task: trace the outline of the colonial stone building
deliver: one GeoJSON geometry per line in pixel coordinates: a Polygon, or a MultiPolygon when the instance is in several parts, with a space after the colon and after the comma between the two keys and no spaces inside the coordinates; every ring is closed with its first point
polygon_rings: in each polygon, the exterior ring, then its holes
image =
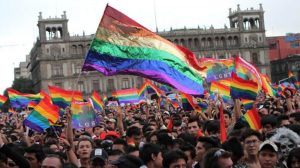
{"type": "Polygon", "coordinates": [[[169,31],[159,32],[160,35],[166,38],[172,42],[186,47],[193,51],[198,58],[202,57],[211,58],[217,58],[221,59],[228,58],[238,55],[257,66],[262,73],[270,75],[269,65],[268,50],[268,46],[265,33],[264,18],[264,13],[261,3],[258,10],[252,8],[244,10],[241,10],[238,4],[236,10],[229,9],[229,19],[230,27],[225,26],[221,29],[216,29],[212,26],[208,29],[203,29],[199,28],[193,29],[186,29],[174,30],[170,29],[169,31]]]}
{"type": "MultiPolygon", "coordinates": [[[[78,89],[88,96],[94,90],[104,93],[110,94],[113,90],[135,87],[140,87],[143,82],[143,78],[135,76],[123,75],[106,77],[98,72],[94,72],[84,73],[79,76],[85,55],[93,38],[93,35],[80,35],[70,36],[68,30],[68,20],[65,11],[60,18],[43,18],[42,13],[39,14],[38,19],[39,36],[30,53],[30,61],[26,67],[29,69],[31,78],[34,82],[35,91],[44,90],[48,90],[48,85],[53,85],[67,89],[78,89]]],[[[216,29],[212,27],[208,29],[184,29],[159,32],[157,33],[174,43],[182,45],[188,48],[195,53],[197,57],[227,58],[238,55],[253,63],[264,73],[269,74],[269,70],[268,47],[266,42],[264,22],[264,12],[261,5],[258,9],[241,10],[238,4],[237,10],[233,11],[230,8],[229,15],[230,27],[225,27],[221,29],[216,29]]]]}

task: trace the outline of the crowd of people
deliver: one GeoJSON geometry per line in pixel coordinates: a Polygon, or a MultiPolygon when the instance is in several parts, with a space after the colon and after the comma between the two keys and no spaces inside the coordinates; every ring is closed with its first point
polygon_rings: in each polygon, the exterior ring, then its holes
{"type": "Polygon", "coordinates": [[[0,168],[39,168],[74,168],[78,167],[87,168],[103,167],[108,168],[137,168],[141,167],[156,168],[273,168],[300,168],[300,112],[300,94],[286,88],[279,97],[270,97],[263,95],[258,96],[256,101],[253,105],[260,117],[261,129],[257,130],[251,129],[249,124],[244,118],[245,110],[239,99],[234,100],[232,105],[224,103],[221,97],[211,101],[208,97],[201,98],[203,102],[207,104],[207,108],[203,112],[187,111],[180,108],[176,109],[170,105],[162,107],[155,100],[150,104],[115,106],[108,107],[102,112],[97,112],[102,121],[92,128],[72,129],[71,110],[68,108],[57,124],[47,129],[44,133],[37,133],[23,126],[23,120],[27,113],[1,113],[0,124],[1,130],[0,137],[0,168]],[[222,106],[227,136],[225,142],[220,142],[220,106],[222,106]]]}

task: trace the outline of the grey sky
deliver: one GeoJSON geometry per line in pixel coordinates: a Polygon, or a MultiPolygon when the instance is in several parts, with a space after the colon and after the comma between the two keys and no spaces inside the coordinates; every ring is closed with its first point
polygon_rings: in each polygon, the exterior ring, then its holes
{"type": "MultiPolygon", "coordinates": [[[[50,0],[0,0],[0,16],[1,20],[0,33],[0,74],[2,79],[0,83],[0,94],[2,94],[5,88],[11,86],[13,79],[13,69],[18,66],[20,61],[25,61],[25,57],[30,51],[38,35],[37,20],[38,22],[38,13],[42,12],[44,18],[59,16],[66,10],[69,21],[69,31],[70,35],[81,34],[84,30],[86,34],[94,34],[101,17],[106,4],[108,3],[112,6],[151,30],[155,31],[154,0],[50,0]]],[[[267,36],[284,35],[289,32],[295,33],[299,32],[300,24],[299,20],[300,14],[300,0],[259,0],[170,0],[155,0],[156,11],[158,30],[166,30],[185,27],[190,28],[203,27],[209,27],[212,25],[216,28],[223,28],[226,23],[228,27],[228,8],[236,9],[237,4],[240,4],[241,9],[245,9],[251,7],[258,8],[261,2],[265,11],[265,25],[267,32],[267,36]]]]}

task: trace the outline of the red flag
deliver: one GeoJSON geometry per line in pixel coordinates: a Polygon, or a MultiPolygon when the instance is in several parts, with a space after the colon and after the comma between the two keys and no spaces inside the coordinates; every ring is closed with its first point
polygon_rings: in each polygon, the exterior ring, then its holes
{"type": "Polygon", "coordinates": [[[170,119],[167,126],[167,130],[170,132],[174,131],[173,130],[173,118],[170,118],[170,119]]]}
{"type": "Polygon", "coordinates": [[[221,102],[220,107],[220,139],[221,143],[225,142],[226,140],[227,133],[226,131],[224,118],[223,105],[221,102]]]}

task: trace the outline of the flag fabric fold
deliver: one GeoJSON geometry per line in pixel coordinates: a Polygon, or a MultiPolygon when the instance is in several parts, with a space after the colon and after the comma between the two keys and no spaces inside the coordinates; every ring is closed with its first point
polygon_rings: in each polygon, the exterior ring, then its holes
{"type": "Polygon", "coordinates": [[[93,91],[91,98],[91,101],[94,109],[100,112],[104,111],[104,104],[101,99],[99,95],[96,91],[93,91]]]}
{"type": "Polygon", "coordinates": [[[253,109],[248,110],[243,117],[244,117],[244,118],[248,123],[252,129],[257,130],[261,129],[261,123],[260,118],[258,112],[256,108],[251,108],[253,109]]]}
{"type": "Polygon", "coordinates": [[[83,67],[83,71],[97,70],[105,75],[128,74],[141,76],[163,83],[170,85],[179,90],[188,94],[199,95],[203,93],[203,80],[200,72],[205,68],[200,67],[193,53],[184,48],[177,46],[165,39],[157,35],[117,10],[107,5],[93,41],[87,54],[83,67]]]}
{"type": "Polygon", "coordinates": [[[257,95],[258,91],[258,87],[257,83],[249,80],[245,80],[241,78],[240,78],[234,73],[232,73],[232,79],[231,83],[230,92],[232,99],[239,99],[239,98],[252,100],[256,100],[257,95]]]}

